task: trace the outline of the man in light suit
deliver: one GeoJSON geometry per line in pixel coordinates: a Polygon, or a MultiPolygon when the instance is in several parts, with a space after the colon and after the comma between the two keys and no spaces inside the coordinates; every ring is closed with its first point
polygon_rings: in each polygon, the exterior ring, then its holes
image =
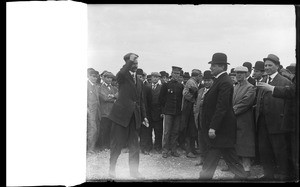
{"type": "Polygon", "coordinates": [[[87,93],[87,154],[91,154],[95,153],[97,140],[98,138],[99,130],[97,126],[97,121],[99,121],[101,113],[100,110],[99,91],[99,87],[96,83],[98,75],[97,71],[93,69],[89,69],[88,72],[87,93]]]}
{"type": "Polygon", "coordinates": [[[111,84],[112,82],[112,78],[115,76],[110,72],[105,72],[102,76],[103,82],[100,86],[100,90],[99,94],[101,107],[100,106],[101,112],[100,133],[100,148],[103,149],[109,149],[110,143],[110,134],[112,123],[108,116],[112,108],[113,104],[116,100],[118,96],[118,91],[117,87],[116,87],[111,84]]]}
{"type": "Polygon", "coordinates": [[[201,117],[204,140],[208,146],[208,150],[205,156],[202,169],[200,173],[200,179],[208,180],[212,179],[220,158],[222,156],[231,171],[235,174],[235,178],[239,178],[242,179],[247,177],[247,175],[237,156],[234,146],[236,142],[236,119],[234,113],[232,104],[233,88],[232,80],[226,72],[228,64],[226,54],[222,53],[215,53],[212,58],[212,61],[209,62],[212,75],[215,76],[214,83],[205,95],[203,103],[202,115],[201,117]]]}
{"type": "Polygon", "coordinates": [[[127,142],[129,149],[129,164],[130,176],[137,179],[143,179],[143,176],[139,173],[138,169],[139,165],[139,130],[143,121],[143,125],[150,126],[146,117],[146,113],[143,98],[143,84],[141,80],[136,76],[136,71],[138,67],[138,60],[137,62],[138,55],[133,53],[129,53],[124,56],[125,64],[116,75],[119,86],[119,92],[118,97],[112,108],[112,109],[108,117],[112,121],[111,134],[110,155],[110,159],[109,174],[111,178],[115,178],[116,176],[115,170],[117,161],[123,147],[127,142]]]}
{"type": "MultiPolygon", "coordinates": [[[[264,173],[263,180],[272,180],[276,179],[281,180],[286,180],[288,176],[288,147],[287,138],[292,129],[288,126],[282,126],[284,114],[284,99],[272,97],[272,93],[263,89],[259,89],[257,95],[256,118],[256,122],[258,130],[258,136],[259,148],[260,160],[263,167],[264,173]]],[[[279,58],[273,54],[269,54],[268,57],[263,59],[265,64],[265,71],[268,75],[267,83],[274,86],[291,86],[291,81],[284,77],[278,73],[278,69],[280,64],[279,58]]]]}

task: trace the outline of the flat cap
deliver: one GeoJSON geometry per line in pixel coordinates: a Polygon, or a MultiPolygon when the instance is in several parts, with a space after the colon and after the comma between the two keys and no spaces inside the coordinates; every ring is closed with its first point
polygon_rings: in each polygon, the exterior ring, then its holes
{"type": "Polygon", "coordinates": [[[133,61],[140,56],[136,55],[138,54],[132,53],[128,53],[122,58],[126,61],[131,60],[133,61]]]}
{"type": "Polygon", "coordinates": [[[235,68],[234,71],[237,72],[246,72],[244,73],[248,72],[248,68],[244,66],[239,66],[235,68]]]}
{"type": "Polygon", "coordinates": [[[184,77],[182,78],[190,78],[190,76],[189,72],[184,72],[182,76],[184,77]]]}
{"type": "Polygon", "coordinates": [[[113,73],[109,72],[105,72],[103,75],[103,77],[108,77],[113,78],[114,77],[113,73]]]}
{"type": "Polygon", "coordinates": [[[173,66],[172,67],[172,71],[181,71],[183,69],[181,67],[173,66]]]}
{"type": "Polygon", "coordinates": [[[157,72],[153,72],[152,71],[151,76],[160,77],[161,75],[161,74],[157,72]]]}

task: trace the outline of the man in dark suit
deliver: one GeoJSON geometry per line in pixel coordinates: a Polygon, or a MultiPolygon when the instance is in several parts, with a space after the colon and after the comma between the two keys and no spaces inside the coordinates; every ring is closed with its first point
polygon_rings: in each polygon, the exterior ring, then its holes
{"type": "MultiPolygon", "coordinates": [[[[152,72],[151,75],[151,97],[150,114],[149,119],[150,127],[154,129],[154,139],[155,137],[154,144],[154,149],[159,153],[161,152],[162,146],[162,139],[163,127],[162,110],[161,105],[159,101],[159,96],[161,88],[161,84],[159,84],[158,79],[159,81],[161,75],[157,72],[152,72]]],[[[152,131],[151,129],[151,133],[152,135],[152,131]]],[[[151,135],[151,139],[152,141],[152,137],[151,135]]]]}
{"type": "Polygon", "coordinates": [[[232,104],[233,88],[232,80],[226,72],[228,64],[226,54],[222,53],[215,53],[212,58],[212,61],[209,62],[212,75],[215,76],[214,83],[205,95],[203,103],[202,114],[201,118],[202,122],[203,137],[208,147],[208,149],[204,159],[202,170],[200,173],[200,179],[212,179],[221,155],[231,171],[235,174],[235,178],[246,178],[247,175],[236,154],[234,146],[236,142],[236,130],[237,126],[232,104]]]}
{"type": "Polygon", "coordinates": [[[109,173],[110,177],[114,178],[116,174],[115,171],[117,160],[120,154],[123,147],[127,142],[129,149],[129,168],[131,177],[139,179],[143,178],[138,170],[139,162],[139,130],[143,120],[143,124],[147,126],[149,125],[146,115],[144,103],[143,98],[143,85],[141,80],[137,78],[136,71],[138,66],[137,55],[133,53],[128,53],[123,58],[126,62],[117,74],[117,81],[119,85],[119,92],[118,97],[112,108],[110,113],[108,117],[112,122],[111,133],[110,156],[110,160],[109,173]]]}
{"type": "MultiPolygon", "coordinates": [[[[151,151],[153,146],[152,137],[152,129],[151,124],[150,122],[149,127],[143,126],[141,126],[140,133],[140,148],[142,153],[146,155],[149,155],[150,151],[151,151]]],[[[144,77],[145,71],[144,73],[142,69],[137,69],[137,75],[139,78],[143,83],[143,93],[144,103],[146,111],[146,115],[148,120],[151,115],[150,112],[151,98],[151,90],[150,86],[144,78],[143,75],[144,77]]]]}
{"type": "Polygon", "coordinates": [[[252,64],[249,62],[244,62],[243,65],[244,66],[248,68],[248,72],[247,73],[246,78],[248,82],[255,86],[255,82],[256,84],[255,80],[251,77],[252,68],[252,64]]]}
{"type": "MultiPolygon", "coordinates": [[[[256,122],[258,129],[258,134],[259,150],[260,160],[263,167],[265,180],[272,180],[277,179],[282,180],[286,180],[288,176],[288,146],[287,139],[293,129],[289,126],[282,126],[284,114],[284,99],[272,97],[272,93],[263,89],[259,89],[257,96],[256,116],[256,122]]],[[[267,58],[264,58],[265,67],[265,71],[268,75],[267,83],[276,86],[291,86],[291,81],[284,77],[278,73],[278,69],[280,64],[279,58],[273,54],[269,54],[267,58]]]]}
{"type": "Polygon", "coordinates": [[[171,155],[175,157],[179,157],[180,156],[177,150],[177,142],[181,118],[182,97],[182,93],[184,86],[179,82],[179,78],[182,67],[172,66],[172,79],[168,82],[163,84],[160,92],[159,99],[163,110],[164,118],[163,132],[162,149],[163,149],[162,154],[162,158],[166,158],[171,155]]]}

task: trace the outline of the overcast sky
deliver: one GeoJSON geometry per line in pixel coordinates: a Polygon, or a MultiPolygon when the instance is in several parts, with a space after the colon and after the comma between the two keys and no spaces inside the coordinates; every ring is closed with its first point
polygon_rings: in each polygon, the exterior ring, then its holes
{"type": "Polygon", "coordinates": [[[232,68],[242,65],[243,62],[248,61],[254,65],[256,61],[261,60],[271,53],[277,55],[280,59],[281,63],[284,67],[296,62],[295,55],[296,40],[295,11],[294,6],[290,5],[200,5],[196,6],[192,5],[99,5],[93,4],[88,6],[88,67],[92,67],[100,72],[107,70],[116,74],[124,64],[123,57],[127,52],[133,52],[139,55],[139,66],[148,74],[155,71],[159,72],[163,70],[170,72],[173,65],[182,67],[184,71],[190,72],[195,68],[205,71],[211,66],[207,63],[211,60],[213,54],[217,52],[222,52],[227,54],[229,64],[228,71],[232,68]]]}

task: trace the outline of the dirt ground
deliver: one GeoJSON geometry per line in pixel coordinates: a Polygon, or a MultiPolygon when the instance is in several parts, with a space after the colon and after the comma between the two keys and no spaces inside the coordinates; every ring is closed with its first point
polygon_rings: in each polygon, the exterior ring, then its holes
{"type": "MultiPolygon", "coordinates": [[[[199,176],[202,166],[194,166],[199,161],[199,157],[195,158],[186,158],[184,151],[179,151],[181,157],[173,157],[163,158],[161,154],[152,151],[149,155],[140,154],[140,160],[139,171],[145,178],[144,182],[151,182],[155,181],[160,182],[173,182],[171,181],[181,182],[198,181],[199,176]]],[[[105,150],[96,154],[87,156],[87,182],[106,182],[112,180],[108,177],[109,159],[109,150],[105,150]]],[[[116,168],[116,179],[113,180],[122,182],[126,181],[136,181],[135,179],[130,177],[129,173],[128,158],[128,153],[123,151],[119,157],[116,168]]],[[[213,181],[232,181],[234,175],[229,171],[222,171],[219,169],[226,167],[225,162],[221,159],[218,166],[213,178],[213,181]]],[[[251,175],[254,181],[263,175],[262,168],[259,166],[251,166],[251,175]]]]}

